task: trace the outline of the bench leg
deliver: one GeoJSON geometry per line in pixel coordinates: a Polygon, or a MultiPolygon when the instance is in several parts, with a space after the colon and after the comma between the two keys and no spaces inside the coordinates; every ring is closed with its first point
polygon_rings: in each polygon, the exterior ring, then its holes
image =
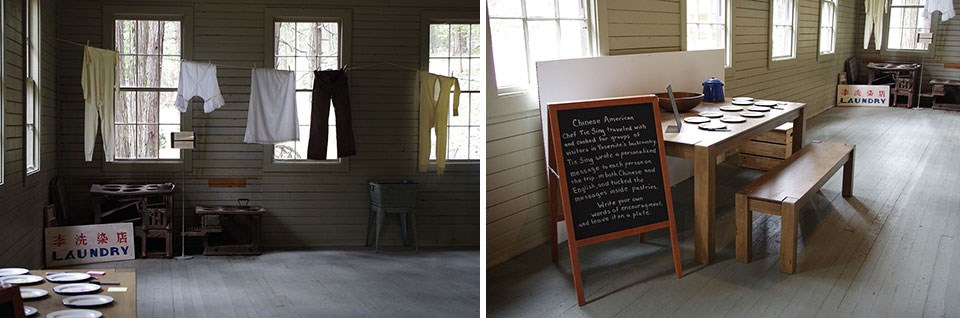
{"type": "Polygon", "coordinates": [[[752,251],[752,213],[748,205],[748,199],[745,194],[737,193],[736,196],[736,212],[735,216],[736,224],[736,261],[743,263],[748,263],[751,261],[752,251]]]}
{"type": "Polygon", "coordinates": [[[854,160],[855,148],[850,153],[847,161],[844,165],[843,169],[842,192],[842,197],[851,197],[852,195],[853,182],[854,170],[854,160]]]}
{"type": "Polygon", "coordinates": [[[792,198],[788,198],[782,202],[781,215],[781,240],[780,263],[780,269],[782,273],[793,274],[796,270],[797,266],[796,262],[797,254],[797,233],[798,229],[797,218],[797,209],[796,200],[792,198]]]}

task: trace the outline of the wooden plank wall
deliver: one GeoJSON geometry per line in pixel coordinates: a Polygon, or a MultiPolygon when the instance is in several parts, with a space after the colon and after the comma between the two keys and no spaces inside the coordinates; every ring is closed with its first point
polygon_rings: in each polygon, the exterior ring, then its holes
{"type": "MultiPolygon", "coordinates": [[[[933,55],[922,56],[914,54],[895,52],[881,52],[876,50],[872,40],[868,49],[863,49],[862,38],[865,16],[862,10],[858,10],[856,35],[857,44],[856,48],[862,64],[861,69],[865,69],[867,63],[878,61],[887,61],[917,63],[921,63],[923,67],[922,87],[924,92],[930,91],[929,81],[934,78],[960,80],[960,69],[944,67],[944,63],[960,63],[960,18],[955,17],[945,22],[940,22],[936,31],[934,40],[935,44],[933,55]]],[[[954,8],[960,11],[960,0],[954,0],[954,8]]]]}
{"type": "MultiPolygon", "coordinates": [[[[796,66],[773,70],[767,67],[769,23],[769,1],[734,1],[733,20],[733,66],[726,71],[725,94],[729,96],[745,95],[760,98],[790,100],[808,103],[808,117],[832,107],[837,73],[842,71],[843,61],[854,53],[857,33],[855,29],[857,5],[851,1],[841,1],[838,16],[837,52],[831,56],[818,57],[819,0],[800,0],[799,15],[798,60],[796,66]]],[[[488,118],[487,147],[487,241],[488,247],[487,266],[491,267],[548,241],[550,231],[554,229],[550,224],[547,210],[542,142],[538,113],[488,118]]],[[[607,0],[607,36],[610,55],[679,51],[681,47],[680,1],[642,0],[607,0]]]]}
{"type": "Polygon", "coordinates": [[[4,75],[5,79],[3,113],[4,184],[0,188],[0,221],[0,252],[0,267],[14,266],[37,268],[42,265],[42,254],[39,248],[42,243],[43,209],[48,203],[48,183],[58,173],[57,150],[57,98],[56,94],[57,70],[55,33],[56,1],[42,1],[41,36],[41,158],[40,172],[25,177],[24,128],[24,86],[23,15],[24,1],[3,1],[5,25],[4,75]]]}
{"type": "MultiPolygon", "coordinates": [[[[358,155],[351,158],[349,172],[264,172],[263,167],[263,146],[242,143],[246,122],[251,70],[219,68],[218,79],[227,104],[211,114],[204,114],[198,101],[191,105],[194,129],[198,136],[198,146],[193,152],[193,170],[186,173],[186,207],[200,204],[235,204],[237,198],[249,198],[251,204],[264,206],[269,212],[264,221],[264,245],[275,248],[306,248],[330,246],[358,246],[364,243],[369,205],[368,179],[410,179],[420,182],[417,215],[420,244],[426,246],[480,246],[479,164],[451,166],[444,175],[417,172],[418,107],[414,100],[417,84],[414,71],[375,67],[353,71],[351,77],[354,128],[357,139],[358,155]],[[207,178],[247,178],[246,188],[209,188],[207,178]]],[[[343,0],[277,1],[255,0],[233,1],[139,1],[124,1],[125,6],[175,5],[193,7],[193,34],[194,60],[233,65],[263,65],[264,53],[264,12],[268,7],[352,9],[352,64],[360,65],[387,61],[418,67],[421,60],[421,16],[428,11],[463,11],[480,14],[476,1],[351,1],[343,0]]],[[[82,55],[77,47],[61,46],[60,82],[59,93],[64,106],[60,134],[62,139],[61,164],[72,185],[70,193],[73,208],[80,213],[89,213],[89,185],[103,182],[171,181],[181,185],[181,172],[152,172],[150,166],[139,166],[128,172],[112,172],[103,170],[101,146],[97,146],[93,162],[83,162],[81,133],[83,128],[82,97],[79,82],[82,55]]],[[[99,46],[103,43],[103,1],[71,1],[62,3],[57,27],[62,38],[99,46]]],[[[399,219],[391,217],[384,233],[385,244],[399,244],[399,219]]]]}

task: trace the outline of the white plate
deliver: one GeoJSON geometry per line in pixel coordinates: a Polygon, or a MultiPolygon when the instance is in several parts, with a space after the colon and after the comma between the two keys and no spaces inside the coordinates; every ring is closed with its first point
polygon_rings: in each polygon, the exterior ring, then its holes
{"type": "Polygon", "coordinates": [[[75,282],[87,280],[91,278],[90,274],[82,273],[58,273],[47,275],[47,280],[58,283],[71,282],[75,282]]]}
{"type": "Polygon", "coordinates": [[[22,268],[0,268],[0,276],[22,275],[29,273],[29,270],[22,268]]]}
{"type": "Polygon", "coordinates": [[[740,116],[726,116],[719,119],[723,122],[728,123],[742,123],[746,121],[746,119],[740,116]]]}
{"type": "Polygon", "coordinates": [[[750,97],[740,96],[738,97],[733,97],[732,100],[736,101],[740,100],[741,101],[754,101],[754,98],[750,97]]]}
{"type": "Polygon", "coordinates": [[[65,297],[62,301],[64,305],[76,307],[89,307],[105,305],[113,302],[115,300],[111,296],[101,295],[82,295],[78,296],[65,297]]]}
{"type": "Polygon", "coordinates": [[[734,100],[733,99],[732,104],[737,105],[752,105],[753,103],[753,101],[739,100],[734,100]]]}
{"type": "Polygon", "coordinates": [[[703,112],[701,112],[697,115],[704,117],[711,118],[718,118],[723,116],[723,114],[719,112],[707,111],[703,112]]]}
{"type": "Polygon", "coordinates": [[[694,116],[692,117],[688,117],[684,118],[684,121],[688,123],[697,124],[703,123],[711,121],[709,118],[703,117],[694,116]]]}
{"type": "Polygon", "coordinates": [[[47,291],[43,289],[31,288],[20,288],[21,297],[25,300],[40,298],[49,295],[47,291]]]}
{"type": "Polygon", "coordinates": [[[763,117],[766,115],[760,112],[747,111],[739,114],[743,117],[756,118],[763,117]]]}
{"type": "Polygon", "coordinates": [[[7,276],[0,278],[0,282],[5,283],[16,285],[22,285],[38,283],[43,281],[42,277],[34,275],[14,275],[12,276],[7,276]]]}
{"type": "Polygon", "coordinates": [[[742,111],[743,109],[743,107],[737,106],[722,106],[721,105],[720,110],[725,111],[742,111]]]}
{"type": "Polygon", "coordinates": [[[703,123],[705,124],[700,124],[698,127],[702,129],[708,130],[721,129],[725,129],[727,126],[725,124],[719,123],[703,123]]]}
{"type": "Polygon", "coordinates": [[[68,309],[54,312],[47,314],[46,318],[99,318],[103,316],[101,312],[95,310],[85,309],[68,309]]]}
{"type": "Polygon", "coordinates": [[[757,101],[754,103],[756,106],[773,107],[774,107],[778,105],[779,104],[775,101],[757,101]]]}
{"type": "Polygon", "coordinates": [[[93,292],[97,291],[101,289],[100,285],[91,284],[87,283],[75,283],[73,284],[65,284],[56,286],[53,288],[54,292],[61,294],[81,294],[93,292]]]}
{"type": "Polygon", "coordinates": [[[752,106],[747,108],[748,111],[759,112],[766,112],[770,111],[770,108],[766,107],[758,106],[752,106]]]}
{"type": "Polygon", "coordinates": [[[37,309],[33,307],[29,306],[24,306],[25,316],[29,316],[33,315],[37,313],[37,309]]]}

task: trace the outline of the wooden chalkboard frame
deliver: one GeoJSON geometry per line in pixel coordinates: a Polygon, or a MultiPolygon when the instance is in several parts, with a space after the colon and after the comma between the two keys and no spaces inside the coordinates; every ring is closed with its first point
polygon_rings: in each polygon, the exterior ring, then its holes
{"type": "Polygon", "coordinates": [[[679,247],[666,160],[662,126],[660,120],[660,113],[658,105],[658,98],[654,95],[645,95],[550,104],[548,111],[548,134],[552,158],[548,158],[550,162],[556,168],[561,206],[563,213],[568,237],[567,241],[572,264],[574,283],[579,305],[583,307],[586,303],[584,295],[578,248],[590,245],[634,235],[640,236],[642,242],[643,233],[665,228],[669,229],[675,272],[678,279],[682,276],[682,268],[679,252],[679,247]],[[659,155],[667,213],[667,220],[637,227],[591,237],[580,240],[576,237],[566,175],[566,165],[563,159],[558,112],[568,110],[633,105],[652,108],[653,117],[652,122],[656,125],[657,144],[659,155]]]}

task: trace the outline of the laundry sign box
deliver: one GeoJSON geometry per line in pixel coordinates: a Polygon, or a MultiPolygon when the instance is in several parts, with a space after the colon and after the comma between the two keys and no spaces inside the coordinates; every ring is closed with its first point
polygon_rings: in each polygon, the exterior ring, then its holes
{"type": "Polygon", "coordinates": [[[890,86],[886,85],[838,85],[837,94],[837,106],[879,106],[884,107],[889,106],[890,86]]]}
{"type": "Polygon", "coordinates": [[[82,264],[135,259],[133,223],[113,223],[105,224],[45,228],[46,266],[53,267],[77,264],[82,264]]]}

